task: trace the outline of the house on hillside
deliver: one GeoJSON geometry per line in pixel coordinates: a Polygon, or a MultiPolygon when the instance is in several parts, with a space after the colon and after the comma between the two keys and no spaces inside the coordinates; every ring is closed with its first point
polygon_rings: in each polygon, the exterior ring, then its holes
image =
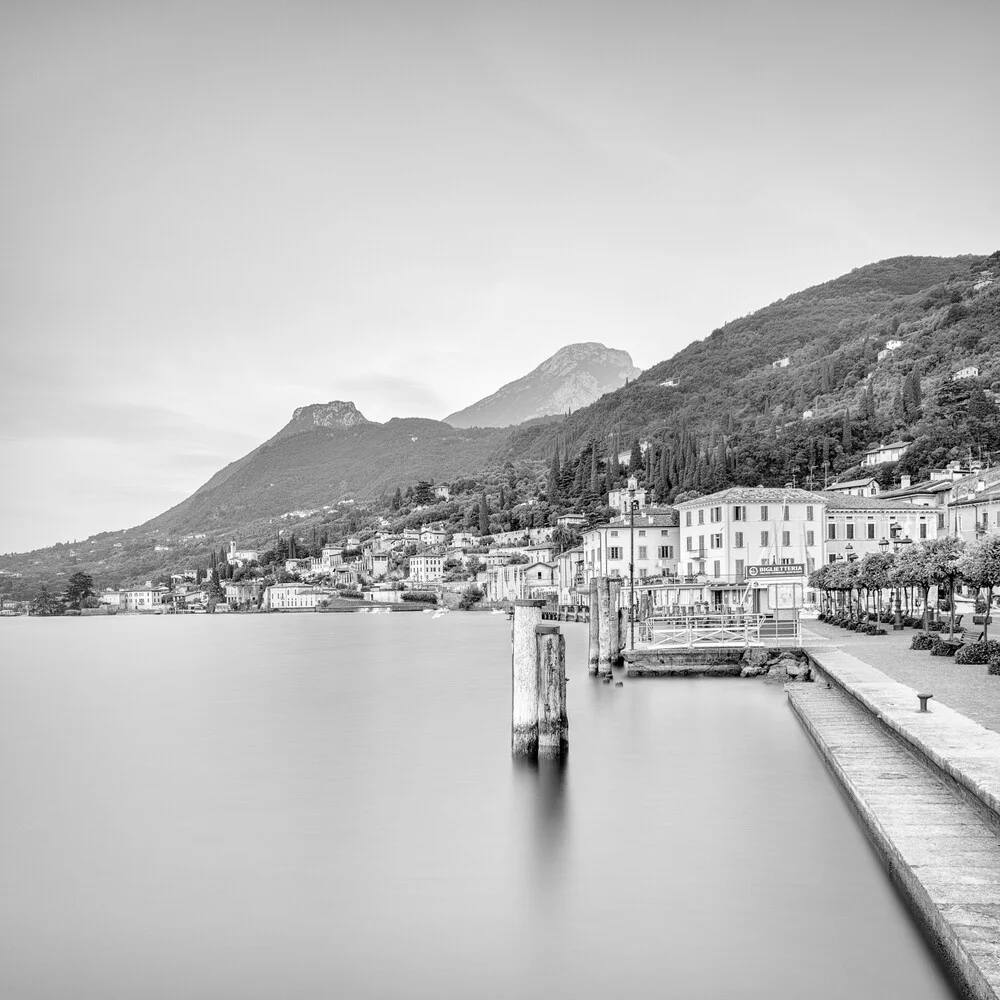
{"type": "Polygon", "coordinates": [[[439,582],[443,579],[445,557],[441,555],[424,555],[412,555],[409,560],[409,577],[411,581],[418,583],[432,583],[439,582]]]}
{"type": "Polygon", "coordinates": [[[802,412],[802,419],[805,420],[812,419],[814,415],[813,409],[807,409],[802,412]]]}
{"type": "Polygon", "coordinates": [[[871,467],[887,463],[898,461],[909,447],[909,442],[895,441],[889,443],[876,445],[865,450],[861,464],[866,467],[871,467]]]}
{"type": "Polygon", "coordinates": [[[567,513],[557,517],[557,526],[569,530],[582,528],[587,522],[587,516],[581,513],[567,513]]]}
{"type": "Polygon", "coordinates": [[[864,478],[834,483],[826,487],[824,492],[831,493],[840,493],[855,496],[877,496],[882,490],[877,480],[873,477],[864,478]]]}
{"type": "Polygon", "coordinates": [[[979,378],[979,369],[975,366],[966,366],[953,374],[952,381],[956,381],[971,378],[979,378]]]}
{"type": "Polygon", "coordinates": [[[669,378],[659,383],[663,387],[674,387],[678,385],[678,380],[673,378],[669,378]]]}
{"type": "Polygon", "coordinates": [[[441,523],[434,525],[423,525],[420,530],[419,535],[419,543],[426,545],[443,545],[446,543],[448,534],[441,523]]]}
{"type": "Polygon", "coordinates": [[[227,554],[227,562],[231,565],[240,567],[249,562],[259,562],[259,552],[256,550],[237,550],[235,541],[231,540],[229,546],[229,551],[227,554]]]}
{"type": "Polygon", "coordinates": [[[441,485],[433,487],[434,496],[438,499],[445,501],[449,501],[451,499],[450,488],[445,485],[441,485]]]}
{"type": "Polygon", "coordinates": [[[790,357],[787,356],[772,362],[771,365],[772,369],[785,368],[789,367],[790,363],[790,357]]]}

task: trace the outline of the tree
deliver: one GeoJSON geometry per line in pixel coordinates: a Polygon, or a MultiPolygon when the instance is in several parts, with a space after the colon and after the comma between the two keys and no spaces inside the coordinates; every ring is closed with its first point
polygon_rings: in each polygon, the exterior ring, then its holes
{"type": "Polygon", "coordinates": [[[881,618],[882,610],[882,591],[889,586],[889,575],[894,563],[894,555],[873,552],[866,555],[860,562],[858,579],[860,583],[870,594],[874,590],[877,594],[877,613],[881,618]]]}
{"type": "Polygon", "coordinates": [[[558,498],[559,492],[560,470],[559,450],[557,446],[553,454],[550,466],[547,485],[547,497],[550,503],[554,503],[558,498]]]}
{"type": "Polygon", "coordinates": [[[402,494],[400,487],[397,487],[391,501],[391,510],[397,511],[401,509],[403,505],[402,494]]]}
{"type": "Polygon", "coordinates": [[[842,432],[842,444],[845,454],[850,454],[853,449],[853,442],[850,410],[848,407],[844,413],[842,432]]]}
{"type": "Polygon", "coordinates": [[[47,586],[43,584],[40,588],[38,593],[29,606],[29,614],[39,616],[48,616],[59,615],[63,613],[64,609],[61,603],[54,596],[49,593],[47,586]]]}
{"type": "Polygon", "coordinates": [[[487,535],[489,532],[489,515],[486,497],[485,489],[481,492],[479,504],[479,530],[481,535],[487,535]]]}
{"type": "Polygon", "coordinates": [[[92,577],[81,570],[69,577],[65,594],[65,601],[68,607],[79,609],[83,606],[83,602],[94,595],[92,577]]]}
{"type": "Polygon", "coordinates": [[[970,544],[965,553],[958,562],[957,569],[964,581],[977,591],[987,590],[986,613],[984,619],[984,639],[988,639],[988,628],[994,590],[1000,586],[1000,532],[993,532],[983,536],[970,544]]]}

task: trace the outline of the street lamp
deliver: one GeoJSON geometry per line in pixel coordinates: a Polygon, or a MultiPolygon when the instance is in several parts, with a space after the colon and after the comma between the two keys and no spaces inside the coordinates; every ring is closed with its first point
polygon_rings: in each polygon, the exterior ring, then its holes
{"type": "Polygon", "coordinates": [[[629,568],[630,590],[629,616],[630,624],[630,648],[634,650],[635,613],[634,604],[634,548],[635,514],[640,502],[636,499],[637,479],[631,476],[628,480],[628,495],[630,519],[630,557],[629,568]]]}
{"type": "MultiPolygon", "coordinates": [[[[901,609],[901,589],[897,581],[894,591],[894,603],[893,612],[894,618],[893,629],[894,631],[903,629],[901,609]]],[[[901,526],[898,522],[892,521],[889,526],[891,541],[895,555],[899,553],[903,540],[899,538],[901,526]]]]}

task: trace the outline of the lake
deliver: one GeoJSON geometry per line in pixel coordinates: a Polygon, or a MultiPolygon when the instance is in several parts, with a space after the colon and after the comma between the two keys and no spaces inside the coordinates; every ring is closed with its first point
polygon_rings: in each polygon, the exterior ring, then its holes
{"type": "Polygon", "coordinates": [[[126,617],[0,620],[0,996],[11,1000],[205,998],[494,998],[659,996],[685,998],[955,998],[848,807],[777,687],[754,680],[634,680],[619,689],[586,676],[586,625],[567,624],[569,762],[516,765],[509,754],[510,623],[501,616],[453,613],[438,620],[422,614],[126,617]]]}

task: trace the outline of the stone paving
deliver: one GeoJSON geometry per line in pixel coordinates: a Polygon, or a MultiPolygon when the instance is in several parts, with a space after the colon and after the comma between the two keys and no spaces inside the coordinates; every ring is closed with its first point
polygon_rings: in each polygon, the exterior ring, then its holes
{"type": "MultiPolygon", "coordinates": [[[[899,742],[858,701],[838,689],[817,684],[787,686],[789,700],[854,805],[867,830],[910,903],[941,946],[969,994],[979,1000],[995,1000],[1000,990],[1000,837],[995,826],[899,742]]],[[[952,719],[959,728],[971,723],[952,719]]],[[[871,669],[855,667],[860,676],[871,669]]]]}
{"type": "MultiPolygon", "coordinates": [[[[836,647],[885,673],[894,680],[920,691],[934,694],[934,701],[948,706],[968,718],[993,731],[1000,732],[1000,676],[988,676],[985,666],[956,664],[953,658],[931,656],[929,652],[910,650],[909,645],[917,631],[909,628],[882,636],[865,636],[823,623],[810,621],[803,624],[802,646],[807,647],[836,647]]],[[[972,638],[978,638],[978,628],[972,638]]],[[[1000,639],[1000,630],[995,637],[1000,639]]]]}

